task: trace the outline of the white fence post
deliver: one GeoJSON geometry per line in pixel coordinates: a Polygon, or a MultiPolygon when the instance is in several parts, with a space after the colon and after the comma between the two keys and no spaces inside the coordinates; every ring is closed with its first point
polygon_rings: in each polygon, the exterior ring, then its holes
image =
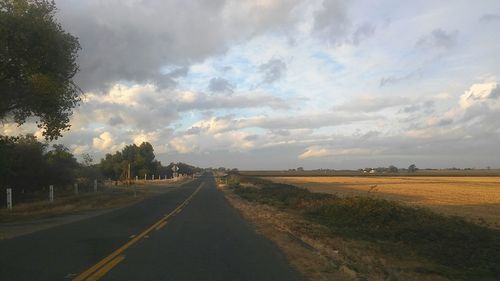
{"type": "Polygon", "coordinates": [[[54,189],[53,185],[50,185],[49,188],[49,202],[53,203],[52,202],[54,201],[54,189]]]}
{"type": "Polygon", "coordinates": [[[94,180],[94,192],[97,192],[97,180],[94,180]]]}
{"type": "Polygon", "coordinates": [[[79,193],[78,187],[78,183],[75,183],[74,186],[74,191],[75,195],[78,195],[79,193]]]}
{"type": "Polygon", "coordinates": [[[7,188],[6,190],[7,196],[7,207],[10,211],[12,208],[12,190],[11,188],[7,188]]]}
{"type": "Polygon", "coordinates": [[[153,182],[155,178],[154,174],[153,173],[152,178],[153,182]]]}
{"type": "Polygon", "coordinates": [[[146,182],[147,178],[147,174],[144,175],[144,179],[146,182]]]}
{"type": "Polygon", "coordinates": [[[135,179],[137,182],[138,180],[138,176],[136,174],[135,179]]]}

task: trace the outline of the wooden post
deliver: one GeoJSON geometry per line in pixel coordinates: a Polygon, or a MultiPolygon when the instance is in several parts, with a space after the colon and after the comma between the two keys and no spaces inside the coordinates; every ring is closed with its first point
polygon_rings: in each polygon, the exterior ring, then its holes
{"type": "Polygon", "coordinates": [[[53,203],[52,202],[54,201],[54,189],[53,185],[50,185],[49,188],[49,202],[53,203]]]}
{"type": "Polygon", "coordinates": [[[6,190],[7,196],[7,207],[10,211],[12,208],[12,190],[11,188],[7,188],[6,190]]]}

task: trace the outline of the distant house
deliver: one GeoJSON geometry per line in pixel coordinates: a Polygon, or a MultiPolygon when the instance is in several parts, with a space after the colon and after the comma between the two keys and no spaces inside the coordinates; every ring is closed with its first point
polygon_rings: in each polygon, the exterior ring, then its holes
{"type": "Polygon", "coordinates": [[[368,172],[371,174],[377,173],[376,172],[376,170],[374,169],[372,169],[368,172]]]}

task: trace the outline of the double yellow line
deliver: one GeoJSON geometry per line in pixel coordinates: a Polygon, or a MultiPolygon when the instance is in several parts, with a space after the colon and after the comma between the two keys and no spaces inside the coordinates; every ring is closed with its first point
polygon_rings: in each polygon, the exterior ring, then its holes
{"type": "Polygon", "coordinates": [[[185,206],[187,206],[192,199],[199,191],[202,187],[204,183],[202,183],[190,196],[172,211],[138,235],[132,238],[132,239],[109,255],[74,278],[73,281],[94,280],[98,280],[108,272],[125,258],[125,256],[121,254],[127,249],[136,243],[143,238],[148,234],[155,229],[158,230],[165,226],[169,218],[180,212],[185,206]]]}

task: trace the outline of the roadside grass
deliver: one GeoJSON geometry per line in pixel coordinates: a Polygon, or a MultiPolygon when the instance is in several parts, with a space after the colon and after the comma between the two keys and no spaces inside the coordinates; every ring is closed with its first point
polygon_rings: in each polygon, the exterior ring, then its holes
{"type": "Polygon", "coordinates": [[[361,240],[380,245],[387,249],[387,253],[401,257],[416,255],[437,266],[419,269],[423,272],[438,273],[455,280],[497,280],[500,275],[500,231],[474,224],[458,217],[450,217],[437,214],[427,209],[410,207],[396,202],[365,197],[338,197],[332,194],[312,193],[305,189],[290,185],[277,183],[257,178],[243,177],[238,180],[233,178],[230,186],[237,195],[246,200],[276,207],[300,212],[303,218],[323,225],[329,228],[332,235],[354,240],[361,240]]]}
{"type": "Polygon", "coordinates": [[[49,218],[65,214],[69,214],[87,211],[123,206],[141,200],[145,196],[144,192],[137,192],[137,197],[134,197],[134,191],[122,188],[114,188],[96,193],[82,193],[79,195],[73,195],[56,198],[52,203],[45,199],[39,201],[15,205],[12,210],[4,209],[0,209],[0,223],[17,222],[35,219],[49,218]]]}
{"type": "Polygon", "coordinates": [[[171,188],[183,185],[194,179],[186,178],[175,182],[157,181],[140,181],[133,185],[127,185],[123,182],[118,185],[114,185],[105,188],[96,193],[82,189],[79,195],[75,195],[72,189],[59,190],[55,192],[55,198],[53,203],[48,202],[48,192],[41,192],[29,194],[24,194],[24,198],[25,202],[14,204],[12,211],[5,208],[0,208],[0,223],[20,222],[30,220],[48,218],[69,214],[125,206],[142,200],[147,197],[162,193],[171,188]]]}

